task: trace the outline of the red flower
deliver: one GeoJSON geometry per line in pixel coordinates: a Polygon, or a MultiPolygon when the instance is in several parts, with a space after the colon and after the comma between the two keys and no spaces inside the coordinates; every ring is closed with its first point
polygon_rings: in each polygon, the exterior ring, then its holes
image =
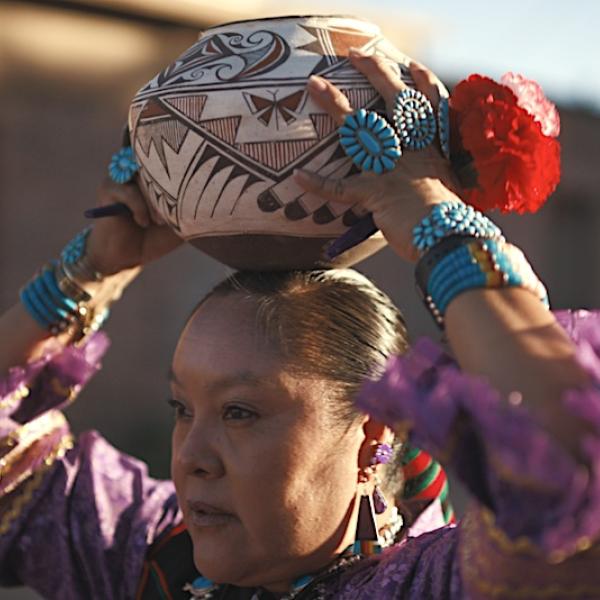
{"type": "Polygon", "coordinates": [[[509,88],[479,75],[472,75],[455,87],[450,100],[454,130],[458,131],[462,147],[472,156],[477,174],[477,187],[466,190],[464,200],[482,211],[497,208],[504,212],[536,212],[555,188],[560,178],[560,146],[556,140],[543,134],[540,123],[529,113],[518,105],[516,96],[509,88]]]}
{"type": "Polygon", "coordinates": [[[556,106],[545,97],[542,89],[537,82],[530,80],[519,74],[508,72],[501,77],[501,83],[511,89],[516,96],[518,105],[534,117],[535,120],[540,122],[543,134],[552,137],[557,137],[560,132],[560,119],[556,106]]]}

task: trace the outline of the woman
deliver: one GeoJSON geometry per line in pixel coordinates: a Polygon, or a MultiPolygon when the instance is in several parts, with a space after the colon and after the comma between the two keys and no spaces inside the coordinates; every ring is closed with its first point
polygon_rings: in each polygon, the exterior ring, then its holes
{"type": "MultiPolygon", "coordinates": [[[[172,448],[172,483],[150,480],[139,462],[120,454],[94,433],[83,435],[71,449],[66,424],[54,407],[69,400],[94,371],[106,344],[97,334],[76,348],[64,334],[50,337],[19,304],[0,321],[3,372],[2,431],[4,443],[0,536],[1,576],[3,584],[27,583],[49,598],[211,597],[216,598],[398,598],[599,597],[596,537],[600,526],[598,480],[599,345],[591,314],[562,315],[562,323],[584,350],[578,357],[573,341],[532,290],[517,286],[494,289],[471,289],[452,298],[444,313],[445,332],[461,372],[439,351],[421,344],[406,358],[389,363],[385,375],[365,387],[356,401],[368,414],[355,411],[351,403],[363,381],[381,376],[389,355],[407,350],[401,317],[382,293],[353,271],[240,275],[221,284],[201,303],[184,328],[172,364],[173,404],[176,416],[172,448]],[[395,544],[379,556],[362,559],[349,549],[363,526],[358,510],[385,474],[381,453],[395,438],[402,443],[407,435],[458,471],[476,500],[460,527],[445,527],[395,544]],[[191,556],[196,569],[208,580],[189,587],[191,556]],[[181,517],[190,535],[182,535],[181,517]]],[[[308,190],[370,212],[398,257],[416,260],[412,229],[440,202],[458,200],[447,164],[432,149],[409,154],[388,174],[334,182],[309,173],[297,173],[298,182],[308,190]]],[[[96,225],[87,240],[85,259],[95,274],[82,284],[92,297],[87,306],[99,315],[146,263],[173,249],[179,242],[163,227],[158,226],[134,188],[111,188],[101,201],[121,200],[132,209],[134,218],[108,219],[96,225]]],[[[404,84],[378,59],[354,53],[352,60],[389,103],[404,84]]],[[[352,109],[342,93],[322,79],[310,82],[310,93],[339,124],[352,109]]],[[[412,73],[419,88],[436,104],[439,100],[437,81],[429,71],[415,65],[412,73]]],[[[378,516],[377,529],[391,528],[392,506],[378,516]]],[[[388,480],[382,486],[388,497],[398,491],[388,480]]]]}

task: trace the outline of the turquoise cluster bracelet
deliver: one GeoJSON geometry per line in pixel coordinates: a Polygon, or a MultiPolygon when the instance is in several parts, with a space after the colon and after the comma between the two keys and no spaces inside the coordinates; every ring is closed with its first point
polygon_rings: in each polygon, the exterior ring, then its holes
{"type": "Polygon", "coordinates": [[[441,240],[452,235],[462,235],[471,237],[501,240],[502,236],[501,230],[489,219],[479,211],[459,200],[443,201],[434,206],[428,216],[423,219],[413,230],[413,245],[422,255],[441,240]]]}
{"type": "Polygon", "coordinates": [[[549,307],[548,296],[545,288],[532,269],[522,251],[513,245],[501,240],[475,238],[455,235],[445,239],[436,248],[435,246],[418,262],[416,274],[417,284],[425,304],[440,327],[444,326],[444,316],[451,301],[462,293],[471,289],[486,288],[520,287],[529,290],[536,295],[545,306],[549,307]]]}

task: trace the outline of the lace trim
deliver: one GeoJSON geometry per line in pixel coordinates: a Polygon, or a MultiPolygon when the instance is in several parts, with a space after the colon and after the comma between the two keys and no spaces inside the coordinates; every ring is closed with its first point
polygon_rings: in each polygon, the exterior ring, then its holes
{"type": "Polygon", "coordinates": [[[67,420],[59,410],[50,410],[33,420],[26,423],[10,432],[0,440],[0,450],[4,450],[18,446],[26,447],[39,438],[60,427],[67,427],[67,420]]]}
{"type": "Polygon", "coordinates": [[[476,577],[470,579],[471,583],[476,587],[478,591],[484,594],[486,598],[497,598],[531,600],[538,599],[550,599],[563,600],[566,598],[576,598],[585,599],[596,598],[600,596],[600,586],[588,585],[584,584],[580,585],[576,585],[562,586],[553,584],[548,586],[530,586],[516,587],[513,585],[494,584],[476,577]]]}
{"type": "Polygon", "coordinates": [[[0,411],[8,410],[16,406],[21,400],[29,395],[30,391],[28,387],[24,384],[20,384],[14,391],[10,393],[3,397],[0,401],[0,411]]]}
{"type": "MultiPolygon", "coordinates": [[[[472,512],[466,516],[461,524],[462,538],[460,549],[460,570],[465,584],[477,592],[475,597],[512,599],[529,600],[553,598],[559,600],[574,598],[592,598],[600,597],[600,586],[595,583],[576,582],[570,574],[575,566],[570,564],[558,565],[544,556],[528,539],[523,537],[512,541],[499,529],[495,527],[493,514],[488,509],[480,509],[477,514],[472,512]],[[537,573],[537,581],[529,580],[525,585],[521,585],[520,569],[526,569],[529,560],[533,573],[537,573]],[[544,582],[544,568],[558,577],[567,577],[568,581],[549,583],[544,582]],[[490,580],[497,576],[503,570],[509,574],[507,581],[494,582],[490,580]]],[[[590,566],[596,564],[599,548],[593,547],[584,554],[572,559],[585,561],[578,564],[581,573],[590,572],[586,565],[589,561],[590,566]]]]}
{"type": "MultiPolygon", "coordinates": [[[[513,540],[509,538],[503,530],[496,526],[493,512],[485,508],[480,508],[480,515],[486,534],[493,543],[504,553],[509,555],[524,554],[545,561],[550,564],[557,564],[562,562],[572,555],[565,552],[557,551],[553,552],[546,558],[539,548],[527,537],[521,536],[513,540]]],[[[600,555],[600,546],[592,548],[593,542],[589,536],[581,536],[576,543],[576,552],[588,552],[595,555],[600,555]]]]}
{"type": "Polygon", "coordinates": [[[13,491],[19,485],[29,479],[24,485],[21,494],[15,497],[10,508],[0,516],[0,535],[5,534],[9,529],[11,525],[19,516],[25,507],[31,500],[33,495],[42,483],[44,476],[56,461],[61,459],[65,454],[69,450],[73,447],[73,438],[71,434],[65,434],[59,441],[53,449],[46,457],[41,465],[36,469],[31,469],[25,472],[19,477],[17,485],[11,486],[13,491]]]}
{"type": "MultiPolygon", "coordinates": [[[[30,443],[20,444],[0,458],[0,495],[8,495],[16,486],[15,482],[10,480],[14,470],[19,471],[18,463],[23,460],[26,465],[29,462],[35,471],[35,465],[39,465],[48,450],[52,451],[57,439],[62,439],[66,431],[65,427],[60,426],[35,439],[30,443]],[[9,483],[5,483],[8,477],[9,483]],[[33,457],[28,460],[28,456],[33,457]]],[[[17,475],[17,479],[21,481],[21,475],[17,475]]]]}
{"type": "Polygon", "coordinates": [[[508,483],[513,484],[523,489],[541,493],[547,493],[555,490],[555,486],[549,485],[545,485],[540,480],[528,475],[516,472],[505,464],[502,459],[494,449],[486,446],[488,460],[492,469],[499,478],[508,483]]]}

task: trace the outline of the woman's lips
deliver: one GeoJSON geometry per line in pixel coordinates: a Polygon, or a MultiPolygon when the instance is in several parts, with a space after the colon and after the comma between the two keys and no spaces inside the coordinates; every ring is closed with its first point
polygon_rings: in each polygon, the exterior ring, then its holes
{"type": "Polygon", "coordinates": [[[235,518],[232,514],[225,511],[219,507],[198,501],[187,501],[190,519],[190,523],[198,527],[216,527],[225,525],[230,523],[235,518]]]}

